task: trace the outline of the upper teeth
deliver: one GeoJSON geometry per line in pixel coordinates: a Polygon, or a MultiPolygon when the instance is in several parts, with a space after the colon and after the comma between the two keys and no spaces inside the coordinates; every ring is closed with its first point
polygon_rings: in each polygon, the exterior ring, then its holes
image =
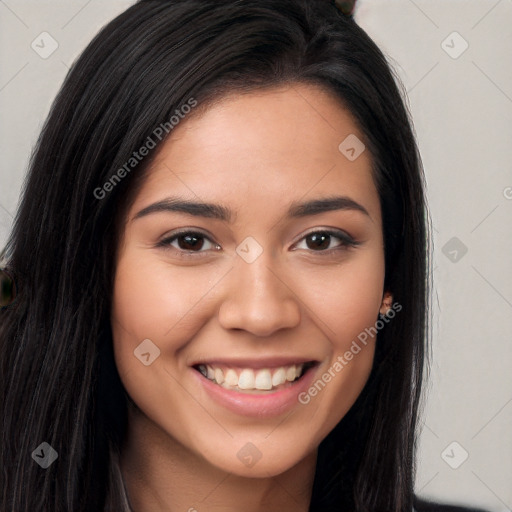
{"type": "Polygon", "coordinates": [[[226,388],[232,388],[237,387],[243,390],[269,390],[287,382],[291,382],[302,375],[304,364],[299,364],[271,369],[263,368],[265,369],[254,370],[250,368],[239,369],[229,368],[223,368],[216,366],[202,364],[198,366],[199,371],[207,378],[226,388]]]}

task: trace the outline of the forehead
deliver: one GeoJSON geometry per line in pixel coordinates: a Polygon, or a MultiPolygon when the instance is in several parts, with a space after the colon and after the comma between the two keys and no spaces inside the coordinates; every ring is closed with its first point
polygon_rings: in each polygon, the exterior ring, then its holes
{"type": "Polygon", "coordinates": [[[350,194],[356,200],[365,202],[369,210],[377,208],[379,200],[373,183],[371,157],[366,149],[352,162],[339,148],[345,140],[363,141],[364,137],[351,113],[331,94],[316,86],[300,84],[295,84],[277,88],[226,96],[202,111],[181,121],[161,148],[140,190],[134,206],[138,207],[150,200],[158,200],[172,193],[192,198],[227,203],[236,211],[258,204],[277,209],[287,197],[291,201],[310,195],[350,194]]]}

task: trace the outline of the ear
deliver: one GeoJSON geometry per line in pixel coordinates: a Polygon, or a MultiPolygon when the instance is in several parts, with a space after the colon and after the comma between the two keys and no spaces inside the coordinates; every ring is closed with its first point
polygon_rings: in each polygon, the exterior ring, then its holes
{"type": "Polygon", "coordinates": [[[350,16],[353,14],[355,8],[356,0],[334,0],[334,3],[337,8],[345,15],[350,16]]]}
{"type": "Polygon", "coordinates": [[[16,295],[16,289],[15,285],[14,280],[8,272],[0,267],[0,308],[6,307],[10,305],[14,300],[16,295]]]}
{"type": "Polygon", "coordinates": [[[392,306],[393,300],[393,295],[388,291],[384,293],[380,309],[380,313],[381,315],[385,315],[388,313],[392,306]]]}

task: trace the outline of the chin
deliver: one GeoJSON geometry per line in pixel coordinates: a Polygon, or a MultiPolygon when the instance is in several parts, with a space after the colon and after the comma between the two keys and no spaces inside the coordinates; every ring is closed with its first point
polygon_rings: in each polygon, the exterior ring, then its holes
{"type": "Polygon", "coordinates": [[[299,464],[307,457],[313,455],[314,449],[308,451],[306,442],[299,443],[302,449],[298,450],[297,442],[289,441],[293,437],[288,437],[289,442],[271,443],[267,440],[252,440],[239,435],[239,439],[232,439],[228,444],[221,442],[217,445],[209,445],[207,450],[201,450],[197,451],[208,463],[221,470],[240,477],[251,478],[265,478],[278,476],[290,470],[299,464]]]}

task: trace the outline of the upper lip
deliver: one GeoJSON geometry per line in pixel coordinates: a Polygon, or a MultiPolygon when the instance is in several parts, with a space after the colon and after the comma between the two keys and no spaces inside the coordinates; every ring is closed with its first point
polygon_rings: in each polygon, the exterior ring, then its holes
{"type": "Polygon", "coordinates": [[[309,362],[315,363],[317,362],[314,358],[285,356],[283,357],[249,358],[210,358],[212,359],[206,358],[193,362],[190,366],[206,365],[234,367],[258,369],[265,368],[270,368],[286,366],[290,366],[294,364],[308,363],[309,362]]]}

